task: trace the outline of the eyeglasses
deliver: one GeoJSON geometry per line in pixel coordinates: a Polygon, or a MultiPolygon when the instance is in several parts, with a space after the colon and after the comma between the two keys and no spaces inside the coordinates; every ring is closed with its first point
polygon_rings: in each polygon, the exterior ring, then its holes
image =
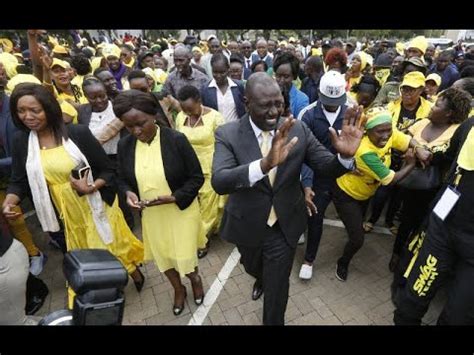
{"type": "Polygon", "coordinates": [[[400,90],[403,94],[407,94],[411,95],[414,94],[417,89],[418,88],[415,88],[407,86],[404,86],[400,88],[400,90]]]}

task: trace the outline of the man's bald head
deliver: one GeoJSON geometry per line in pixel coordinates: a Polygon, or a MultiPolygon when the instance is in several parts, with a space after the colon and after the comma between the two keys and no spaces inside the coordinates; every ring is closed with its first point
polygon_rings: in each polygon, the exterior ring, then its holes
{"type": "Polygon", "coordinates": [[[175,46],[174,52],[174,56],[182,56],[191,58],[192,55],[190,50],[185,46],[184,45],[180,45],[176,47],[175,46]]]}
{"type": "Polygon", "coordinates": [[[249,78],[246,83],[245,90],[245,96],[249,99],[253,97],[260,87],[269,87],[274,86],[278,90],[280,90],[278,85],[276,81],[265,72],[257,72],[252,74],[249,78]]]}

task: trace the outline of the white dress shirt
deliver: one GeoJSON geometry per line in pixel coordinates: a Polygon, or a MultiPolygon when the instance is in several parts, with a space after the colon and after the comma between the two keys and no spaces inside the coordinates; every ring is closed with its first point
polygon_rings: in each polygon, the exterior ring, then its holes
{"type": "MultiPolygon", "coordinates": [[[[266,176],[261,169],[260,163],[262,159],[258,159],[249,164],[249,182],[251,187],[257,182],[266,176]]],[[[339,161],[346,169],[353,170],[355,165],[354,158],[346,159],[342,158],[338,152],[337,156],[339,161]]],[[[252,128],[260,146],[261,146],[263,138],[262,134],[262,130],[255,125],[249,115],[249,120],[252,128]]],[[[271,137],[271,143],[274,137],[274,131],[270,131],[271,137]]],[[[274,167],[273,169],[277,169],[277,167],[274,167]]]]}
{"type": "Polygon", "coordinates": [[[210,82],[209,87],[215,87],[217,94],[217,106],[218,110],[223,116],[226,123],[240,119],[237,113],[236,106],[232,92],[231,88],[238,86],[235,82],[228,77],[228,86],[226,90],[225,94],[223,94],[217,85],[215,78],[210,82]]]}

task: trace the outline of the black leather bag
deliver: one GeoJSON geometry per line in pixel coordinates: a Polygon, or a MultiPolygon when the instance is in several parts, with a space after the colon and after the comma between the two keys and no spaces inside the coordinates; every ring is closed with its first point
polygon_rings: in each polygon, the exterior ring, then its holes
{"type": "Polygon", "coordinates": [[[397,184],[404,188],[415,190],[428,190],[436,188],[440,186],[442,182],[439,168],[436,166],[429,166],[424,169],[420,167],[416,167],[403,179],[397,184]]]}

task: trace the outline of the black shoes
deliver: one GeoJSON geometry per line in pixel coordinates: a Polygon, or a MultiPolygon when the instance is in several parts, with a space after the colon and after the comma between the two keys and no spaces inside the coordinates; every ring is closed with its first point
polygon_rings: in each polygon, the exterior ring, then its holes
{"type": "Polygon", "coordinates": [[[198,249],[198,253],[197,254],[199,259],[201,259],[205,257],[208,253],[208,248],[203,248],[205,249],[198,249]]]}
{"type": "Polygon", "coordinates": [[[256,280],[253,287],[252,296],[252,300],[254,300],[254,301],[259,299],[263,293],[263,288],[261,282],[262,281],[256,280]]]}
{"type": "Polygon", "coordinates": [[[194,300],[195,304],[199,306],[200,305],[203,303],[204,297],[204,291],[201,278],[198,274],[197,279],[199,280],[195,283],[194,284],[192,280],[191,282],[193,291],[194,300]]]}
{"type": "Polygon", "coordinates": [[[173,305],[173,314],[176,316],[180,315],[183,311],[185,306],[185,302],[187,295],[186,289],[184,285],[183,284],[184,296],[183,303],[180,305],[173,305]]]}
{"type": "Polygon", "coordinates": [[[338,280],[343,281],[343,282],[347,280],[348,272],[348,265],[346,265],[340,262],[340,260],[338,260],[337,264],[336,271],[335,275],[338,280]]]}
{"type": "Polygon", "coordinates": [[[141,277],[141,280],[139,281],[132,280],[134,281],[134,284],[138,292],[141,292],[142,289],[145,281],[145,278],[139,267],[137,266],[136,270],[137,270],[141,277]]]}

